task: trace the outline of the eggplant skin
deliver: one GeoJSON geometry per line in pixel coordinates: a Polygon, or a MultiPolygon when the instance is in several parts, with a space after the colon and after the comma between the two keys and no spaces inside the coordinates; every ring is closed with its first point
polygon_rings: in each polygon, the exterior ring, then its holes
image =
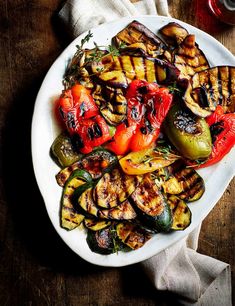
{"type": "Polygon", "coordinates": [[[122,44],[126,46],[128,46],[135,43],[142,43],[146,46],[147,52],[150,55],[155,57],[156,56],[161,55],[166,47],[165,43],[156,35],[149,29],[141,23],[135,20],[134,20],[126,27],[117,34],[113,39],[114,44],[118,47],[122,44]]]}
{"type": "Polygon", "coordinates": [[[175,22],[171,22],[169,23],[161,28],[160,28],[159,32],[165,37],[168,42],[168,39],[170,43],[175,43],[178,45],[182,42],[189,33],[188,32],[186,29],[177,23],[175,22]]]}
{"type": "Polygon", "coordinates": [[[207,117],[215,110],[217,105],[221,105],[225,113],[235,112],[235,67],[231,66],[219,66],[211,68],[199,72],[195,74],[189,83],[186,91],[184,96],[184,100],[187,107],[195,114],[201,117],[207,117]]]}

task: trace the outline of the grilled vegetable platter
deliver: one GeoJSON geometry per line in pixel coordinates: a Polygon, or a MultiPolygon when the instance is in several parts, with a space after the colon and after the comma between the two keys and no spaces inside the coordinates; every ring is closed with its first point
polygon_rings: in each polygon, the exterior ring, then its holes
{"type": "MultiPolygon", "coordinates": [[[[48,146],[50,163],[53,164],[54,182],[58,204],[52,208],[57,230],[65,241],[73,241],[73,249],[79,248],[78,254],[88,261],[104,265],[124,265],[148,258],[183,237],[193,229],[210,210],[222,194],[234,173],[229,166],[217,181],[221,183],[220,191],[214,194],[213,202],[207,203],[213,192],[213,183],[209,177],[227,160],[233,160],[235,137],[235,63],[232,59],[224,63],[214,64],[206,50],[200,46],[200,32],[195,34],[194,28],[170,18],[153,17],[159,22],[154,27],[149,19],[127,20],[111,31],[104,26],[102,34],[109,33],[106,39],[99,39],[95,30],[88,31],[71,47],[64,69],[56,95],[50,101],[50,115],[54,124],[48,146]],[[101,258],[122,258],[114,261],[104,263],[104,259],[97,260],[97,256],[101,258]],[[83,248],[89,256],[84,255],[83,248]],[[201,205],[208,206],[200,209],[201,205]]],[[[45,193],[46,183],[40,190],[45,193]]],[[[44,139],[42,130],[39,138],[44,139]]],[[[38,173],[35,166],[36,178],[38,173]]]]}

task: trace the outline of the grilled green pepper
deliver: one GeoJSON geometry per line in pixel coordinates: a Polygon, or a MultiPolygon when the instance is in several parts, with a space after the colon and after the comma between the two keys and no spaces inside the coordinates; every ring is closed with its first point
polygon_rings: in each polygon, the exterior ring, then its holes
{"type": "Polygon", "coordinates": [[[205,159],[211,154],[212,146],[212,142],[209,127],[205,120],[196,116],[197,115],[192,114],[190,110],[184,108],[178,104],[174,104],[168,113],[164,123],[164,129],[167,136],[171,142],[182,155],[187,158],[191,160],[205,159]]]}

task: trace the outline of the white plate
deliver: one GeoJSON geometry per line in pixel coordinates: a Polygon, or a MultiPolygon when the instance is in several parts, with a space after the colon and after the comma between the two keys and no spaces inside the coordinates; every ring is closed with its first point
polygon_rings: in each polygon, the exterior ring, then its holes
{"type": "MultiPolygon", "coordinates": [[[[47,74],[42,84],[36,100],[32,123],[32,155],[35,174],[38,185],[45,202],[46,208],[53,225],[60,236],[69,247],[82,258],[91,263],[103,266],[124,266],[139,262],[149,258],[181,239],[191,232],[207,215],[221,197],[235,172],[235,149],[218,164],[200,171],[205,181],[206,190],[202,198],[196,202],[190,204],[190,208],[192,212],[192,223],[185,231],[166,234],[157,234],[140,249],[132,252],[107,255],[101,255],[91,252],[86,242],[86,236],[84,231],[77,229],[69,232],[60,227],[59,211],[60,207],[60,201],[62,190],[56,183],[55,176],[58,173],[59,169],[52,160],[49,155],[50,146],[57,135],[59,131],[53,116],[52,110],[55,99],[60,95],[62,88],[62,79],[68,62],[74,54],[76,50],[76,46],[87,33],[86,32],[70,44],[54,63],[47,74]]],[[[212,66],[219,65],[231,65],[235,66],[235,58],[226,48],[212,37],[198,29],[182,22],[168,17],[148,16],[143,16],[136,19],[155,32],[161,27],[169,22],[174,21],[178,22],[189,31],[189,33],[196,34],[196,40],[200,47],[204,52],[212,66]]],[[[127,17],[111,23],[102,25],[92,30],[93,39],[85,46],[92,49],[94,40],[98,45],[106,45],[110,44],[110,39],[134,19],[127,17]]]]}

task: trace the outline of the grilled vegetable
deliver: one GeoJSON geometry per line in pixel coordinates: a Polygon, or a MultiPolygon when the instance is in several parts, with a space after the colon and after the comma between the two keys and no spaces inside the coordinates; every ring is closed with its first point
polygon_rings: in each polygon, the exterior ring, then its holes
{"type": "Polygon", "coordinates": [[[85,218],[83,222],[84,222],[85,227],[89,229],[89,230],[96,231],[101,230],[111,225],[111,222],[109,221],[99,221],[96,219],[85,218]]]}
{"type": "Polygon", "coordinates": [[[173,22],[171,22],[166,25],[162,27],[159,31],[167,40],[170,43],[175,43],[178,45],[183,41],[188,34],[189,34],[187,30],[177,23],[173,22]]]}
{"type": "Polygon", "coordinates": [[[181,160],[177,160],[176,162],[166,168],[169,174],[169,175],[175,177],[177,180],[182,189],[183,190],[179,193],[175,193],[180,199],[191,202],[194,201],[198,200],[203,194],[205,190],[205,187],[204,182],[202,178],[193,168],[189,167],[187,167],[185,163],[181,160]]]}
{"type": "Polygon", "coordinates": [[[224,114],[223,108],[220,106],[218,106],[213,114],[206,118],[207,123],[209,124],[212,137],[212,141],[213,145],[212,152],[208,159],[200,164],[195,166],[196,168],[200,168],[209,166],[214,164],[218,162],[232,149],[235,144],[235,113],[224,114]]]}
{"type": "Polygon", "coordinates": [[[187,228],[190,225],[191,221],[191,212],[189,208],[185,202],[176,196],[170,196],[167,200],[172,211],[173,219],[173,221],[171,229],[174,230],[183,230],[187,228]]]}
{"type": "Polygon", "coordinates": [[[132,152],[120,159],[119,162],[124,172],[130,175],[140,175],[151,172],[155,171],[155,170],[169,165],[179,158],[179,156],[170,153],[166,154],[159,152],[156,148],[152,147],[136,152],[132,152]]]}
{"type": "Polygon", "coordinates": [[[93,252],[101,254],[110,254],[114,252],[115,252],[113,234],[111,229],[110,227],[97,231],[95,231],[89,230],[87,234],[87,241],[88,245],[93,252]]]}
{"type": "Polygon", "coordinates": [[[128,200],[126,200],[114,208],[108,209],[103,209],[99,211],[99,216],[101,219],[116,220],[130,220],[135,219],[137,215],[136,215],[135,211],[132,206],[128,200]]]}
{"type": "Polygon", "coordinates": [[[102,149],[98,149],[87,155],[85,155],[82,159],[75,163],[70,166],[63,169],[56,175],[57,182],[60,186],[64,186],[64,185],[66,181],[74,170],[79,169],[83,169],[89,172],[92,178],[92,179],[96,179],[102,176],[102,174],[110,170],[118,161],[116,156],[110,152],[106,150],[102,149]]]}
{"type": "Polygon", "coordinates": [[[179,71],[176,67],[169,63],[165,61],[155,58],[135,57],[127,55],[115,56],[108,55],[103,57],[100,62],[93,66],[93,73],[97,74],[98,81],[112,87],[117,88],[127,88],[130,82],[135,79],[145,80],[149,82],[156,82],[159,84],[169,84],[174,82],[178,80],[179,71]],[[101,71],[99,75],[97,71],[101,71]]]}
{"type": "Polygon", "coordinates": [[[67,133],[63,132],[61,134],[57,136],[53,143],[51,147],[51,153],[54,159],[56,160],[60,167],[64,167],[68,166],[81,159],[82,155],[75,151],[74,147],[72,143],[71,138],[67,133]]]}
{"type": "Polygon", "coordinates": [[[132,249],[137,249],[142,247],[151,237],[149,233],[135,224],[128,222],[124,222],[117,224],[116,229],[118,238],[125,244],[132,249]]]}
{"type": "Polygon", "coordinates": [[[179,104],[175,104],[170,110],[167,115],[166,119],[164,122],[164,131],[167,136],[171,142],[183,156],[187,158],[192,160],[196,160],[206,158],[211,154],[212,146],[211,136],[208,124],[206,122],[203,118],[198,118],[188,110],[183,108],[179,104]]]}
{"type": "Polygon", "coordinates": [[[102,209],[98,208],[93,198],[93,188],[88,186],[88,189],[85,190],[78,199],[78,204],[84,211],[93,216],[97,217],[101,219],[116,220],[128,220],[133,219],[136,217],[136,213],[131,205],[128,200],[125,201],[116,207],[109,209],[102,209]]]}
{"type": "Polygon", "coordinates": [[[78,206],[80,206],[83,210],[85,212],[92,216],[98,217],[99,213],[99,209],[96,205],[93,199],[93,189],[91,185],[87,184],[83,186],[80,186],[85,188],[78,188],[76,191],[77,194],[76,195],[78,206]]]}
{"type": "Polygon", "coordinates": [[[189,84],[184,96],[184,100],[188,108],[195,114],[202,117],[205,117],[211,114],[215,109],[217,105],[221,105],[223,108],[225,113],[230,112],[235,112],[235,67],[223,66],[219,66],[208,69],[195,74],[189,84]]]}
{"type": "Polygon", "coordinates": [[[146,27],[144,25],[137,21],[133,21],[125,28],[116,35],[113,39],[114,43],[119,47],[125,45],[123,46],[128,46],[135,43],[142,43],[145,45],[147,53],[150,55],[155,57],[162,54],[165,48],[165,45],[162,40],[146,27]]]}
{"type": "Polygon", "coordinates": [[[61,226],[66,229],[71,230],[75,228],[80,225],[84,218],[84,215],[81,214],[77,212],[74,206],[73,201],[73,197],[75,189],[85,184],[86,182],[86,178],[90,177],[89,173],[85,173],[85,171],[81,170],[75,170],[71,176],[66,183],[66,184],[64,188],[61,200],[61,226]]]}
{"type": "Polygon", "coordinates": [[[209,68],[209,64],[205,56],[201,50],[200,50],[195,42],[195,35],[188,35],[179,46],[177,50],[174,51],[174,58],[173,62],[176,67],[180,70],[180,78],[184,78],[189,79],[197,72],[199,72],[209,68]]]}
{"type": "Polygon", "coordinates": [[[149,228],[158,232],[165,232],[170,230],[172,223],[172,215],[168,204],[166,200],[161,192],[149,175],[145,175],[143,180],[138,186],[135,191],[131,196],[133,203],[136,207],[139,215],[144,224],[149,227],[149,228]]]}
{"type": "Polygon", "coordinates": [[[115,126],[119,124],[121,122],[126,118],[127,108],[127,101],[121,88],[112,88],[107,86],[103,92],[103,96],[105,100],[100,108],[100,111],[103,116],[108,123],[115,126]]]}
{"type": "Polygon", "coordinates": [[[94,188],[93,196],[95,201],[99,207],[104,208],[110,208],[114,207],[118,205],[127,199],[134,191],[138,185],[141,178],[137,176],[132,176],[124,174],[121,169],[116,168],[109,173],[105,173],[102,177],[98,182],[94,188]]]}

